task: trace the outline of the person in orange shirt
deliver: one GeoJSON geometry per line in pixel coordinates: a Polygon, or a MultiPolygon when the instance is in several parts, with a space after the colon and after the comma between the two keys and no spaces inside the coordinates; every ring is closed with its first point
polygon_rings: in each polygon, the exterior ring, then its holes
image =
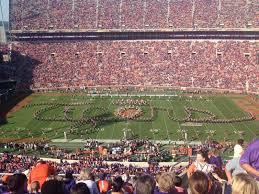
{"type": "Polygon", "coordinates": [[[108,192],[111,188],[111,186],[108,180],[106,180],[106,176],[107,175],[103,174],[100,176],[100,180],[98,182],[98,186],[100,193],[100,194],[104,194],[108,192]]]}
{"type": "Polygon", "coordinates": [[[41,160],[31,169],[31,170],[29,174],[28,184],[30,188],[30,186],[32,182],[37,181],[40,183],[40,188],[41,188],[43,184],[50,175],[54,175],[54,168],[52,166],[41,160]]]}

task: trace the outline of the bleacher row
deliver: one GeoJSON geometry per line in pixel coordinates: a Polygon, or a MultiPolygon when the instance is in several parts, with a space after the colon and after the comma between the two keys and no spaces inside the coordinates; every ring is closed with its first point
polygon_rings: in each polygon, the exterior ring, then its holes
{"type": "Polygon", "coordinates": [[[247,0],[129,0],[40,0],[10,0],[10,21],[12,30],[61,30],[65,29],[96,30],[102,29],[109,30],[140,30],[157,29],[161,30],[176,29],[199,29],[203,28],[210,29],[235,29],[258,28],[259,24],[258,15],[255,11],[259,9],[259,3],[255,0],[245,1],[247,0]]]}
{"type": "Polygon", "coordinates": [[[256,41],[212,40],[185,40],[153,40],[151,41],[59,41],[47,42],[24,42],[14,43],[12,46],[13,51],[12,60],[17,69],[16,73],[20,88],[48,88],[53,89],[62,87],[101,86],[136,85],[147,86],[151,85],[160,86],[225,89],[241,91],[258,92],[259,85],[258,54],[256,41]]]}

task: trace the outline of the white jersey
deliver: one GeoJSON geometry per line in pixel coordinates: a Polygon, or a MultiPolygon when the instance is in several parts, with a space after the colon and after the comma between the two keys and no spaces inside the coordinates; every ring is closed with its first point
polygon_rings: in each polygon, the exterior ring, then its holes
{"type": "Polygon", "coordinates": [[[206,174],[212,173],[214,170],[214,169],[213,165],[206,163],[201,163],[197,161],[195,161],[194,164],[196,168],[196,170],[204,172],[206,174]]]}

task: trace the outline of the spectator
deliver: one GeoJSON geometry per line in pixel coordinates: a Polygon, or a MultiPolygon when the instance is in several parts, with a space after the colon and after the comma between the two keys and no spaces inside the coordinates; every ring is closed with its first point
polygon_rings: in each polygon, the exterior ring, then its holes
{"type": "Polygon", "coordinates": [[[174,187],[174,183],[173,178],[174,180],[174,175],[173,175],[169,173],[163,173],[158,179],[158,183],[159,191],[155,193],[158,194],[167,194],[173,191],[174,187]]]}
{"type": "Polygon", "coordinates": [[[155,188],[155,192],[159,192],[159,183],[158,183],[160,178],[162,174],[162,172],[157,172],[155,176],[156,187],[155,188]]]}
{"type": "Polygon", "coordinates": [[[76,182],[71,171],[67,171],[65,175],[64,181],[64,185],[67,192],[69,192],[72,187],[76,184],[76,182]]]}
{"type": "Polygon", "coordinates": [[[246,173],[246,171],[241,167],[239,163],[242,153],[241,152],[239,156],[235,157],[229,161],[228,162],[226,165],[225,170],[226,175],[228,180],[228,184],[230,185],[232,184],[232,180],[233,176],[234,176],[240,173],[246,173]]]}
{"type": "Polygon", "coordinates": [[[194,172],[199,171],[200,171],[206,174],[209,180],[210,184],[210,190],[211,194],[214,193],[220,192],[221,190],[220,182],[224,182],[225,180],[219,177],[214,171],[214,167],[210,164],[206,161],[208,161],[208,157],[206,153],[204,152],[199,152],[197,155],[196,161],[188,168],[187,172],[187,176],[190,177],[194,172]],[[215,178],[217,181],[214,181],[215,178]],[[218,180],[219,182],[217,182],[218,180]]]}
{"type": "Polygon", "coordinates": [[[222,160],[219,154],[219,150],[215,148],[214,148],[210,150],[209,153],[209,162],[210,164],[214,164],[219,170],[222,170],[222,160]]]}
{"type": "Polygon", "coordinates": [[[258,194],[259,192],[258,184],[255,179],[254,179],[250,176],[246,174],[242,173],[241,173],[234,176],[232,186],[232,194],[258,194]]]}
{"type": "Polygon", "coordinates": [[[72,187],[70,191],[70,194],[90,194],[90,190],[89,189],[85,183],[78,183],[72,187]]]}
{"type": "Polygon", "coordinates": [[[130,177],[128,173],[126,173],[122,175],[122,178],[124,182],[123,186],[123,190],[127,193],[129,194],[133,194],[134,190],[133,186],[130,182],[129,184],[130,178],[130,177]]]}
{"type": "Polygon", "coordinates": [[[99,191],[95,182],[92,180],[93,176],[90,170],[91,169],[86,168],[88,169],[83,169],[80,174],[78,183],[82,182],[86,184],[89,189],[91,194],[99,194],[99,191]]]}
{"type": "Polygon", "coordinates": [[[239,157],[242,152],[243,152],[244,140],[243,139],[239,139],[238,138],[237,143],[234,147],[234,158],[237,157],[239,157]]]}
{"type": "Polygon", "coordinates": [[[8,189],[9,187],[10,194],[28,194],[27,187],[27,179],[26,175],[22,174],[15,174],[11,176],[10,177],[8,181],[8,189]]]}
{"type": "Polygon", "coordinates": [[[10,178],[10,175],[5,175],[1,178],[0,193],[6,193],[8,190],[8,186],[7,186],[9,178],[10,178]]]}
{"type": "Polygon", "coordinates": [[[30,190],[30,194],[40,194],[39,190],[40,192],[40,183],[37,181],[33,181],[35,182],[32,182],[30,190]]]}
{"type": "Polygon", "coordinates": [[[155,181],[154,178],[149,175],[143,175],[139,177],[138,178],[135,185],[135,193],[138,194],[154,194],[155,185],[155,181]]]}
{"type": "Polygon", "coordinates": [[[41,194],[65,194],[64,186],[62,182],[54,179],[52,180],[47,180],[47,181],[43,183],[41,190],[41,194]]]}
{"type": "Polygon", "coordinates": [[[240,164],[243,169],[247,171],[246,172],[256,178],[257,181],[259,181],[259,139],[255,139],[251,144],[250,143],[244,152],[240,159],[240,164]]]}
{"type": "Polygon", "coordinates": [[[123,185],[124,183],[121,176],[117,176],[117,178],[116,176],[112,182],[112,189],[106,194],[122,194],[124,193],[123,189],[123,185]]]}
{"type": "Polygon", "coordinates": [[[224,171],[222,169],[222,165],[223,165],[221,157],[219,154],[219,150],[216,148],[214,148],[210,150],[209,153],[209,163],[213,165],[214,165],[214,172],[220,176],[218,177],[224,177],[224,171]]]}
{"type": "Polygon", "coordinates": [[[177,194],[187,194],[187,193],[186,189],[182,187],[182,178],[178,176],[175,176],[174,181],[175,189],[177,194]]]}
{"type": "Polygon", "coordinates": [[[40,187],[42,187],[43,184],[49,176],[54,174],[54,170],[52,166],[41,160],[36,164],[36,166],[32,168],[30,173],[29,174],[29,179],[28,183],[30,188],[31,183],[35,181],[38,181],[40,183],[40,187]]]}
{"type": "Polygon", "coordinates": [[[206,174],[201,171],[196,171],[190,176],[189,181],[189,194],[209,194],[209,180],[206,174]]]}
{"type": "Polygon", "coordinates": [[[108,192],[111,188],[109,187],[111,187],[109,181],[106,180],[106,174],[101,174],[100,179],[98,182],[98,186],[100,193],[100,194],[104,194],[108,192]]]}
{"type": "Polygon", "coordinates": [[[189,178],[194,172],[198,170],[199,171],[201,171],[205,173],[206,174],[212,173],[214,170],[213,166],[207,162],[209,162],[209,160],[207,154],[204,152],[198,152],[197,154],[196,161],[191,164],[191,165],[188,169],[187,174],[189,178]]]}

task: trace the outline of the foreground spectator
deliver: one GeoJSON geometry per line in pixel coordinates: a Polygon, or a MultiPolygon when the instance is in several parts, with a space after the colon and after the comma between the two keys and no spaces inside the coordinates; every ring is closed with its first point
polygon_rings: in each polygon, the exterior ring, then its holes
{"type": "Polygon", "coordinates": [[[221,157],[219,153],[219,150],[215,148],[214,148],[210,150],[209,153],[209,163],[213,165],[214,167],[214,172],[220,176],[218,177],[224,177],[224,171],[222,169],[223,163],[221,157]]]}
{"type": "Polygon", "coordinates": [[[90,190],[89,189],[85,183],[78,183],[72,187],[70,191],[70,194],[90,194],[90,190]]]}
{"type": "Polygon", "coordinates": [[[206,174],[200,171],[196,171],[190,176],[189,181],[189,188],[190,194],[208,194],[209,192],[209,180],[206,174]]]}
{"type": "Polygon", "coordinates": [[[158,179],[159,191],[154,193],[159,194],[167,194],[171,192],[172,190],[173,192],[174,186],[174,181],[173,183],[174,176],[172,174],[168,173],[163,173],[158,179]]]}
{"type": "Polygon", "coordinates": [[[209,160],[210,164],[214,164],[217,168],[218,169],[222,170],[220,169],[222,169],[222,164],[223,166],[221,156],[219,154],[219,150],[215,148],[214,148],[210,150],[209,153],[209,160]]]}
{"type": "Polygon", "coordinates": [[[11,176],[10,177],[8,181],[8,189],[9,187],[10,194],[28,194],[27,187],[27,179],[26,175],[22,174],[15,174],[11,176]]]}
{"type": "Polygon", "coordinates": [[[213,165],[209,164],[209,162],[208,155],[204,152],[200,152],[198,153],[197,154],[196,161],[193,163],[191,165],[188,169],[187,172],[187,176],[190,177],[193,173],[197,171],[201,171],[205,173],[208,177],[211,177],[211,181],[214,178],[220,182],[224,182],[224,180],[219,177],[215,170],[213,165]]]}
{"type": "Polygon", "coordinates": [[[257,139],[250,144],[249,144],[244,153],[241,157],[240,160],[240,164],[243,169],[247,171],[246,172],[256,178],[257,181],[259,181],[259,139],[257,139]]]}
{"type": "Polygon", "coordinates": [[[29,179],[28,182],[29,186],[33,183],[31,182],[38,181],[40,183],[40,187],[42,187],[43,184],[49,176],[54,174],[54,170],[53,167],[48,164],[44,161],[40,160],[36,165],[37,166],[33,167],[29,175],[29,179]]]}
{"type": "Polygon", "coordinates": [[[103,194],[107,193],[110,189],[110,184],[106,179],[106,174],[101,174],[100,176],[100,180],[98,181],[98,185],[100,193],[103,194]]]}
{"type": "Polygon", "coordinates": [[[207,154],[204,152],[199,152],[196,157],[196,161],[192,163],[190,167],[188,169],[187,174],[189,178],[193,173],[197,171],[197,170],[200,171],[204,172],[206,174],[212,173],[214,170],[213,166],[210,163],[209,165],[209,160],[207,154]]]}
{"type": "Polygon", "coordinates": [[[239,139],[238,138],[237,143],[234,147],[234,158],[237,157],[239,157],[242,152],[243,152],[244,140],[243,139],[239,139]]]}
{"type": "Polygon", "coordinates": [[[124,193],[123,188],[124,183],[121,176],[116,176],[118,177],[115,177],[112,183],[112,189],[106,194],[122,194],[124,193]]]}
{"type": "Polygon", "coordinates": [[[155,181],[154,178],[149,175],[143,175],[139,177],[138,178],[135,185],[135,193],[138,194],[154,194],[155,185],[155,181]]]}
{"type": "Polygon", "coordinates": [[[69,171],[67,171],[65,175],[64,181],[64,185],[67,192],[68,191],[69,192],[72,187],[76,184],[75,180],[73,176],[73,173],[69,171]]]}
{"type": "Polygon", "coordinates": [[[60,181],[53,179],[54,180],[49,180],[43,183],[45,184],[42,185],[41,192],[43,194],[65,194],[63,183],[60,181]]]}
{"type": "Polygon", "coordinates": [[[124,175],[123,173],[122,178],[124,182],[123,186],[123,190],[129,194],[133,194],[134,190],[133,185],[128,181],[130,181],[130,177],[128,173],[125,174],[124,175]]]}
{"type": "Polygon", "coordinates": [[[228,180],[228,184],[230,185],[232,184],[232,180],[233,176],[234,176],[240,173],[245,173],[246,171],[241,167],[239,163],[242,153],[240,153],[240,155],[236,157],[235,157],[229,161],[226,165],[225,170],[226,175],[228,180]]]}
{"type": "Polygon", "coordinates": [[[182,186],[182,178],[178,176],[175,176],[174,181],[175,189],[178,194],[187,194],[186,188],[185,190],[182,186]]]}
{"type": "Polygon", "coordinates": [[[96,184],[92,179],[93,179],[93,176],[90,170],[91,169],[86,168],[88,169],[84,169],[81,171],[78,181],[79,179],[78,183],[82,183],[81,182],[86,184],[89,189],[91,194],[99,194],[99,191],[96,184]]]}
{"type": "Polygon", "coordinates": [[[233,178],[232,189],[232,194],[258,194],[259,192],[258,184],[257,183],[255,179],[254,179],[250,176],[246,174],[242,173],[241,173],[237,175],[233,178]]]}
{"type": "Polygon", "coordinates": [[[7,186],[10,176],[11,175],[4,175],[1,180],[0,191],[0,193],[4,193],[8,191],[8,186],[7,186]]]}
{"type": "Polygon", "coordinates": [[[32,182],[30,190],[30,194],[40,194],[39,189],[40,191],[40,183],[37,181],[33,181],[35,182],[32,182]]]}

